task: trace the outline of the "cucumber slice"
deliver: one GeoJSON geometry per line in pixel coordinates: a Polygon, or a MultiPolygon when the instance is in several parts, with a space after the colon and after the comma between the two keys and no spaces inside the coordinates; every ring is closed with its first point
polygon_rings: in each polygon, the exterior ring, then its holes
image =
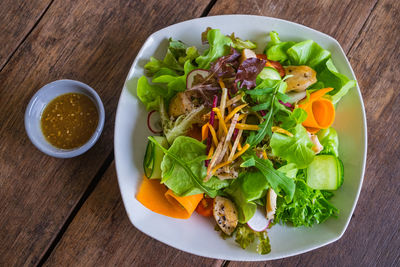
{"type": "Polygon", "coordinates": [[[312,163],[307,167],[306,172],[306,177],[308,186],[314,189],[325,190],[336,190],[342,185],[343,181],[343,165],[340,159],[332,155],[319,155],[314,158],[312,163]]]}
{"type": "Polygon", "coordinates": [[[259,73],[258,77],[259,77],[264,80],[267,79],[277,80],[281,80],[281,77],[279,73],[276,69],[270,67],[266,67],[259,73]]]}
{"type": "MultiPolygon", "coordinates": [[[[145,174],[147,178],[152,179],[160,179],[162,171],[161,170],[161,163],[163,159],[164,155],[164,152],[157,146],[153,143],[149,141],[146,150],[143,165],[145,174]]],[[[166,148],[168,148],[168,142],[166,138],[167,137],[155,136],[154,135],[154,139],[161,145],[166,148]]]]}

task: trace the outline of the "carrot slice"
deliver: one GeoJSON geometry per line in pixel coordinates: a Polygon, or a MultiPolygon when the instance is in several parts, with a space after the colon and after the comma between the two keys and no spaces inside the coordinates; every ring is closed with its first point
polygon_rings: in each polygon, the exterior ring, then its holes
{"type": "Polygon", "coordinates": [[[330,127],[334,121],[335,117],[335,109],[331,101],[322,97],[327,93],[334,89],[332,88],[325,88],[315,92],[310,95],[309,99],[304,101],[299,104],[299,107],[303,109],[307,112],[307,119],[303,122],[303,126],[310,128],[312,132],[316,132],[320,129],[325,129],[330,127]]]}
{"type": "Polygon", "coordinates": [[[203,194],[199,194],[190,196],[182,197],[177,196],[169,189],[165,185],[160,184],[159,180],[155,179],[149,179],[144,177],[142,183],[136,196],[137,200],[141,203],[146,207],[156,213],[175,218],[182,219],[188,219],[191,215],[203,197],[203,194]]]}

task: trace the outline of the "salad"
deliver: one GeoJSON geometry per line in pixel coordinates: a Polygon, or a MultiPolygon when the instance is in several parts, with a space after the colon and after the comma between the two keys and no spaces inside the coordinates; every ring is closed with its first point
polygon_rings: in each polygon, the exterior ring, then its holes
{"type": "Polygon", "coordinates": [[[338,210],[329,200],[343,183],[343,165],[339,157],[338,136],[332,125],[335,118],[335,104],[357,83],[338,72],[331,58],[331,54],[312,40],[297,42],[280,40],[277,32],[269,32],[270,40],[264,50],[260,50],[252,41],[240,39],[233,34],[225,35],[218,29],[207,28],[201,35],[202,43],[208,47],[203,53],[196,47],[171,38],[164,59],[153,58],[145,65],[146,75],[138,78],[136,91],[138,97],[148,110],[147,125],[154,135],[149,137],[143,164],[145,175],[136,197],[143,205],[154,212],[175,218],[188,219],[194,212],[214,219],[217,230],[223,238],[232,237],[243,249],[257,241],[257,252],[264,255],[271,251],[267,230],[277,224],[312,227],[340,214],[338,210]]]}

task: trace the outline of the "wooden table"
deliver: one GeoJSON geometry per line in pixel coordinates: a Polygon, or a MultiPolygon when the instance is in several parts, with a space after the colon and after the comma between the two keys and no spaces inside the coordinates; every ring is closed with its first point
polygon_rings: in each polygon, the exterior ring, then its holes
{"type": "Polygon", "coordinates": [[[1,0],[0,5],[0,207],[0,266],[46,265],[51,266],[149,266],[213,265],[218,266],[298,265],[303,266],[400,266],[400,225],[398,221],[400,212],[400,96],[399,92],[400,34],[400,0],[335,1],[245,0],[148,1],[82,0],[65,1],[61,0],[1,0]],[[368,156],[364,184],[357,207],[346,233],[339,241],[314,251],[286,259],[260,263],[246,263],[215,260],[191,255],[167,246],[144,235],[131,225],[124,210],[117,184],[113,152],[113,127],[118,98],[130,65],[144,41],[152,32],[174,23],[197,17],[233,13],[255,14],[285,19],[300,23],[331,35],[340,42],[350,61],[358,79],[365,103],[368,123],[368,156]],[[105,128],[99,141],[88,153],[73,159],[57,159],[46,156],[35,148],[28,139],[24,129],[23,114],[30,98],[44,84],[62,78],[81,80],[95,88],[104,102],[106,113],[105,128]]]}

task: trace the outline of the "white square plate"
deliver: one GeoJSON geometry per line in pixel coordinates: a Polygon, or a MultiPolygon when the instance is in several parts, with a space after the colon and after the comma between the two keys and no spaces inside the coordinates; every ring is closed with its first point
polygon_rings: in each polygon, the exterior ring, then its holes
{"type": "Polygon", "coordinates": [[[115,127],[115,158],[119,184],[123,201],[128,215],[134,226],[144,233],[164,243],[181,250],[201,256],[220,259],[243,261],[256,261],[278,259],[306,252],[328,244],[339,239],[346,229],[356,204],[362,184],[366,159],[367,132],[364,107],[359,87],[352,89],[338,104],[334,126],[340,137],[340,156],[344,164],[344,184],[335,194],[332,203],[341,210],[338,219],[331,218],[324,223],[311,228],[301,227],[297,228],[277,225],[269,230],[272,252],[266,255],[258,255],[254,248],[242,249],[231,239],[223,240],[214,229],[214,221],[203,217],[195,213],[187,220],[174,219],[157,214],[149,210],[136,200],[135,196],[143,176],[142,164],[148,136],[152,134],[146,127],[147,113],[143,105],[137,100],[135,91],[127,88],[136,88],[137,79],[144,74],[144,66],[152,55],[161,60],[165,55],[169,37],[203,49],[200,38],[201,34],[208,26],[219,29],[225,34],[233,33],[244,40],[248,39],[257,43],[260,53],[269,40],[269,32],[273,30],[278,32],[281,39],[298,41],[312,39],[332,53],[332,58],[339,71],[351,79],[355,79],[353,71],[339,43],[332,37],[307,27],[291,22],[274,18],[244,15],[227,15],[223,16],[206,17],[187,21],[170,26],[154,33],[146,40],[133,63],[121,94],[117,111],[115,127]]]}

